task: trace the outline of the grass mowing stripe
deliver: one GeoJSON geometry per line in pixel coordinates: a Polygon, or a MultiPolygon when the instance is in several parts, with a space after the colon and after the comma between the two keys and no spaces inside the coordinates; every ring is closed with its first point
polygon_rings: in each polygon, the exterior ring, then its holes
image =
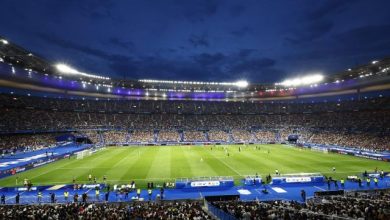
{"type": "Polygon", "coordinates": [[[171,149],[171,159],[170,164],[171,176],[170,176],[172,179],[177,178],[191,177],[194,175],[193,172],[194,171],[190,164],[191,162],[187,156],[186,155],[185,151],[186,147],[170,147],[171,149]]]}
{"type": "Polygon", "coordinates": [[[171,153],[172,147],[158,147],[160,148],[156,149],[157,153],[152,162],[152,164],[149,171],[147,175],[148,178],[156,178],[171,177],[171,153]]]}
{"type": "MultiPolygon", "coordinates": [[[[198,146],[193,146],[184,148],[183,149],[185,157],[189,163],[191,168],[191,172],[193,177],[216,176],[218,175],[218,173],[219,169],[216,169],[215,164],[213,164],[211,160],[205,155],[199,154],[199,150],[200,152],[202,147],[198,146]]],[[[186,175],[188,176],[186,177],[192,177],[190,176],[186,175]]]]}
{"type": "Polygon", "coordinates": [[[127,176],[133,178],[137,178],[139,179],[146,178],[151,166],[152,166],[152,162],[157,153],[157,150],[153,147],[139,147],[138,149],[140,153],[140,156],[134,160],[134,164],[133,162],[131,166],[130,165],[126,173],[127,176]],[[140,150],[144,148],[142,151],[140,150]]]}
{"type": "Polygon", "coordinates": [[[86,164],[92,164],[96,167],[90,170],[76,170],[79,171],[75,175],[77,181],[86,182],[88,181],[88,175],[90,174],[93,176],[95,176],[100,179],[104,174],[103,175],[104,169],[99,168],[101,164],[105,164],[105,162],[110,162],[119,155],[123,153],[123,150],[111,149],[109,149],[106,156],[103,155],[97,158],[92,158],[86,157],[88,158],[82,159],[85,165],[86,164]]]}
{"type": "Polygon", "coordinates": [[[133,172],[132,167],[139,161],[140,157],[144,155],[144,153],[147,149],[147,147],[140,147],[136,146],[138,147],[123,147],[131,152],[127,155],[129,160],[122,161],[118,166],[113,169],[110,169],[108,173],[109,177],[109,181],[110,180],[114,179],[121,180],[117,182],[124,183],[128,183],[132,182],[126,180],[132,179],[133,172]]]}
{"type": "MultiPolygon", "coordinates": [[[[220,159],[220,157],[216,157],[215,155],[209,153],[209,155],[211,155],[215,160],[220,161],[218,162],[224,165],[224,166],[228,168],[236,174],[240,176],[242,176],[242,174],[233,167],[228,164],[224,161],[225,159],[220,159]]],[[[228,156],[226,156],[226,160],[227,158],[228,160],[228,156]]]]}
{"type": "Polygon", "coordinates": [[[233,176],[237,182],[242,176],[256,173],[268,175],[277,168],[283,173],[317,172],[339,178],[364,172],[364,170],[371,171],[376,168],[386,170],[390,167],[387,162],[372,160],[344,155],[297,149],[276,144],[272,145],[257,145],[262,149],[257,151],[254,145],[241,145],[242,151],[238,153],[238,146],[226,146],[231,156],[227,157],[223,146],[207,147],[194,146],[140,147],[111,147],[79,160],[74,158],[65,159],[6,178],[0,179],[0,186],[15,186],[15,177],[19,176],[19,186],[25,178],[34,177],[33,185],[71,183],[73,176],[78,176],[78,181],[85,182],[89,173],[93,171],[92,175],[97,175],[100,179],[102,175],[106,175],[111,183],[127,183],[133,180],[137,180],[137,186],[144,186],[147,181],[153,181],[157,184],[161,181],[173,180],[178,177],[221,176],[233,176]],[[333,166],[337,168],[336,172],[330,171],[333,166]],[[268,149],[271,153],[268,156],[268,149]]]}
{"type": "Polygon", "coordinates": [[[35,181],[38,177],[45,175],[48,173],[58,169],[66,166],[70,164],[75,164],[81,160],[74,159],[76,157],[72,157],[69,161],[69,159],[63,159],[37,168],[29,170],[25,172],[18,174],[15,176],[8,177],[1,180],[7,183],[11,183],[12,185],[12,182],[11,177],[12,179],[18,177],[19,177],[19,182],[18,186],[22,184],[22,180],[26,178],[34,181],[33,184],[44,184],[45,182],[45,178],[39,178],[38,181],[35,181]]]}

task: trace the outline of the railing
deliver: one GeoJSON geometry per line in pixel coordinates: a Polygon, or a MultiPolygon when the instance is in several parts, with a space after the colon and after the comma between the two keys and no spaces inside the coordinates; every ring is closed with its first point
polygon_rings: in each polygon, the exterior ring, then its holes
{"type": "Polygon", "coordinates": [[[211,212],[214,216],[221,220],[236,220],[238,219],[233,216],[214,206],[209,203],[207,203],[207,210],[211,212]]]}

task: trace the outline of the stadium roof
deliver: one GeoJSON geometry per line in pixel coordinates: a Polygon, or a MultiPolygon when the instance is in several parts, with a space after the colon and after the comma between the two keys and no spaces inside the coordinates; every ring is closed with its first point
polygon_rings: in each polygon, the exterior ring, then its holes
{"type": "Polygon", "coordinates": [[[192,98],[223,99],[247,99],[294,96],[311,93],[317,93],[351,89],[352,88],[356,89],[362,86],[380,86],[381,89],[386,89],[389,83],[390,63],[390,58],[385,58],[381,60],[371,61],[367,64],[361,66],[350,68],[335,74],[324,76],[320,74],[293,77],[282,82],[276,82],[273,84],[251,83],[241,79],[234,82],[213,82],[187,81],[177,80],[173,81],[157,79],[135,79],[129,80],[111,79],[101,74],[87,73],[79,71],[75,68],[61,64],[57,65],[45,59],[34,53],[16,45],[0,36],[0,53],[1,61],[12,65],[12,69],[3,66],[1,74],[1,78],[7,81],[6,86],[16,86],[22,82],[24,87],[28,84],[35,88],[40,86],[73,90],[79,90],[84,93],[102,93],[123,96],[130,96],[135,95],[139,97],[172,98],[192,98]],[[15,75],[15,67],[20,71],[18,78],[15,75]],[[59,79],[61,83],[54,81],[59,79]],[[48,78],[52,79],[50,84],[48,78]],[[34,72],[34,77],[30,74],[34,72]],[[47,80],[42,80],[42,77],[47,80]]]}

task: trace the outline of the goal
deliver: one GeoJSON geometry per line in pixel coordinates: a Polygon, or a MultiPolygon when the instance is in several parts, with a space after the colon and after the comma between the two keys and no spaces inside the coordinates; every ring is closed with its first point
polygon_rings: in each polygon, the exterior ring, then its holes
{"type": "Polygon", "coordinates": [[[76,153],[76,158],[79,159],[83,159],[84,157],[89,156],[92,154],[91,150],[84,150],[76,153]]]}

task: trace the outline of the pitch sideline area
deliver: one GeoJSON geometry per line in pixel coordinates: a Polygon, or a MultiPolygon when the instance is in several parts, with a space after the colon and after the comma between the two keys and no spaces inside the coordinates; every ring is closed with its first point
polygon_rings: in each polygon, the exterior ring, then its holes
{"type": "Polygon", "coordinates": [[[366,159],[330,153],[330,154],[279,145],[225,145],[211,146],[169,146],[147,147],[111,147],[81,159],[74,158],[61,160],[47,165],[11,176],[0,180],[0,186],[15,186],[17,176],[19,180],[18,185],[22,185],[22,180],[26,178],[32,181],[33,185],[50,185],[72,183],[73,178],[79,183],[87,183],[89,174],[97,178],[97,182],[102,182],[104,174],[107,178],[107,182],[114,184],[127,184],[134,180],[138,187],[145,187],[147,182],[153,182],[160,185],[164,182],[173,182],[175,178],[209,176],[233,176],[237,185],[244,176],[258,174],[264,177],[269,174],[273,174],[276,168],[282,173],[297,173],[301,172],[318,173],[335,178],[345,178],[349,175],[358,175],[365,171],[373,171],[375,168],[389,170],[389,163],[385,162],[366,159]],[[335,167],[336,171],[331,170],[335,167]]]}

